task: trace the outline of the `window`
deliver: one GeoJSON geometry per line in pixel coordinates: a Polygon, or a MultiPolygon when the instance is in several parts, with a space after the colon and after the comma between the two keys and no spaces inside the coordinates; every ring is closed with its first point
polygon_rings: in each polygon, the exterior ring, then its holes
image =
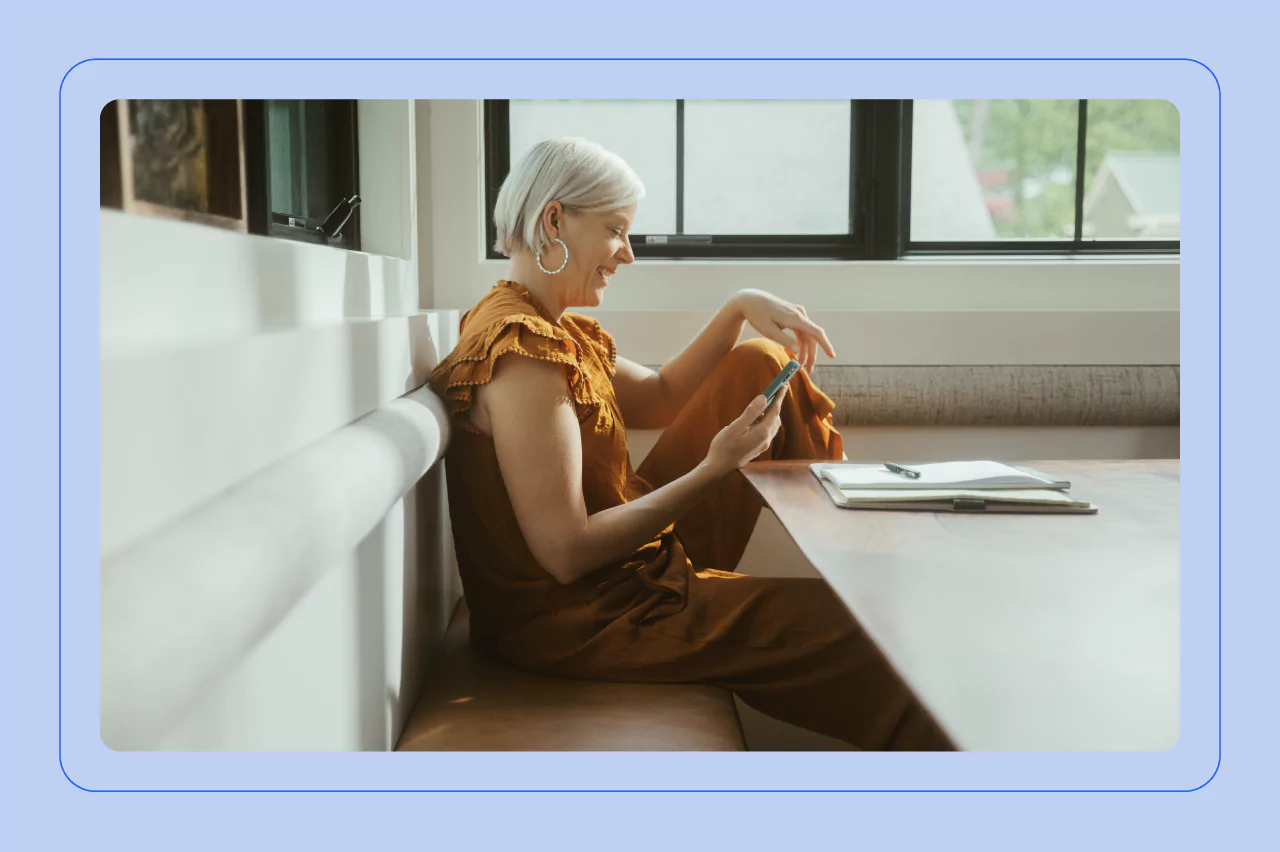
{"type": "Polygon", "coordinates": [[[850,233],[850,154],[853,117],[849,103],[839,101],[687,101],[684,111],[684,224],[690,234],[801,235],[805,234],[842,235],[850,233]]]}
{"type": "Polygon", "coordinates": [[[109,103],[101,115],[101,204],[129,212],[176,218],[248,232],[353,249],[359,249],[359,208],[355,101],[136,100],[109,103]]]}
{"type": "Polygon", "coordinates": [[[356,110],[355,100],[267,100],[246,102],[246,162],[249,190],[249,225],[251,232],[351,249],[360,248],[356,110]]]}
{"type": "Polygon", "coordinates": [[[1179,164],[1179,119],[1176,109],[1167,101],[1142,101],[1094,100],[1087,103],[1086,149],[1082,212],[1082,237],[1087,240],[1178,239],[1180,201],[1179,164]]]}
{"type": "Polygon", "coordinates": [[[541,139],[576,135],[593,139],[624,157],[643,178],[648,194],[639,211],[631,242],[638,257],[891,259],[913,254],[948,252],[1178,252],[1178,114],[1166,101],[675,101],[485,101],[486,198],[492,258],[494,202],[511,164],[541,139]]]}
{"type": "Polygon", "coordinates": [[[1179,231],[1179,124],[1176,109],[1166,101],[977,100],[973,101],[914,101],[911,106],[910,231],[905,250],[1177,251],[1179,231]]]}
{"type": "Polygon", "coordinates": [[[677,142],[678,103],[671,101],[642,101],[512,101],[510,107],[510,149],[513,161],[541,140],[561,136],[580,136],[592,139],[621,156],[644,177],[647,195],[637,214],[633,229],[647,233],[670,234],[680,233],[678,191],[679,152],[677,142]]]}
{"type": "Polygon", "coordinates": [[[876,159],[869,136],[897,102],[823,101],[485,101],[486,190],[489,252],[494,241],[492,214],[500,185],[513,163],[541,139],[576,135],[593,139],[626,159],[645,181],[647,195],[638,212],[632,236],[633,249],[640,257],[860,257],[872,254],[878,228],[866,215],[867,178],[876,159]]]}

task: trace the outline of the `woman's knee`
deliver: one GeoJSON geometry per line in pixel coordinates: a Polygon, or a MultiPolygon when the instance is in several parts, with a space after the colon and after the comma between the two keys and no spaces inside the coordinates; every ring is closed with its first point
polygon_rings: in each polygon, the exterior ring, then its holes
{"type": "MultiPolygon", "coordinates": [[[[738,413],[754,398],[763,393],[791,357],[783,346],[765,339],[753,338],[735,346],[723,357],[704,386],[722,404],[738,413]]],[[[789,396],[784,405],[793,405],[789,396]]]]}
{"type": "Polygon", "coordinates": [[[734,367],[735,371],[747,370],[765,375],[772,379],[792,357],[781,344],[762,338],[752,338],[737,345],[725,356],[725,360],[734,367]]]}

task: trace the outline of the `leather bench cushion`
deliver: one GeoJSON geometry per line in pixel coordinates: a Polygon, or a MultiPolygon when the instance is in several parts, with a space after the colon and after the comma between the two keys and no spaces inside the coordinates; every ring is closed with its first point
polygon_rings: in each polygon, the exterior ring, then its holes
{"type": "Polygon", "coordinates": [[[711,686],[614,683],[557,678],[519,670],[469,643],[469,612],[461,601],[439,649],[439,654],[397,746],[398,751],[673,750],[744,750],[745,744],[731,692],[711,686]]]}

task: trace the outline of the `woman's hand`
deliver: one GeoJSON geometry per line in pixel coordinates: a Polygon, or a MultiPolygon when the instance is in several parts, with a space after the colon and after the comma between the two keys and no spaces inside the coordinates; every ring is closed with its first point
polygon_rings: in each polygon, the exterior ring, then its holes
{"type": "Polygon", "coordinates": [[[802,365],[807,372],[811,372],[816,361],[816,353],[819,345],[831,359],[836,357],[835,351],[822,328],[809,320],[803,307],[786,301],[760,290],[742,290],[733,297],[744,319],[762,335],[783,345],[802,365]]]}
{"type": "Polygon", "coordinates": [[[723,476],[740,468],[757,457],[769,447],[777,433],[780,425],[780,411],[783,399],[789,388],[785,385],[766,409],[766,398],[762,395],[755,397],[740,416],[719,432],[711,443],[703,465],[717,476],[723,476]]]}

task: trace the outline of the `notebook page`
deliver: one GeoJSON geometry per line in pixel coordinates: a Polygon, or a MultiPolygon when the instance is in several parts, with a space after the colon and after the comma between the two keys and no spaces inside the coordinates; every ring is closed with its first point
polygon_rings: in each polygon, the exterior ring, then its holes
{"type": "Polygon", "coordinates": [[[1031,488],[1048,486],[1046,481],[1002,463],[989,461],[962,461],[913,465],[909,467],[922,473],[918,479],[911,479],[878,466],[829,466],[824,468],[824,475],[842,488],[872,488],[879,487],[921,489],[933,487],[958,487],[988,485],[1024,485],[1031,488]]]}

